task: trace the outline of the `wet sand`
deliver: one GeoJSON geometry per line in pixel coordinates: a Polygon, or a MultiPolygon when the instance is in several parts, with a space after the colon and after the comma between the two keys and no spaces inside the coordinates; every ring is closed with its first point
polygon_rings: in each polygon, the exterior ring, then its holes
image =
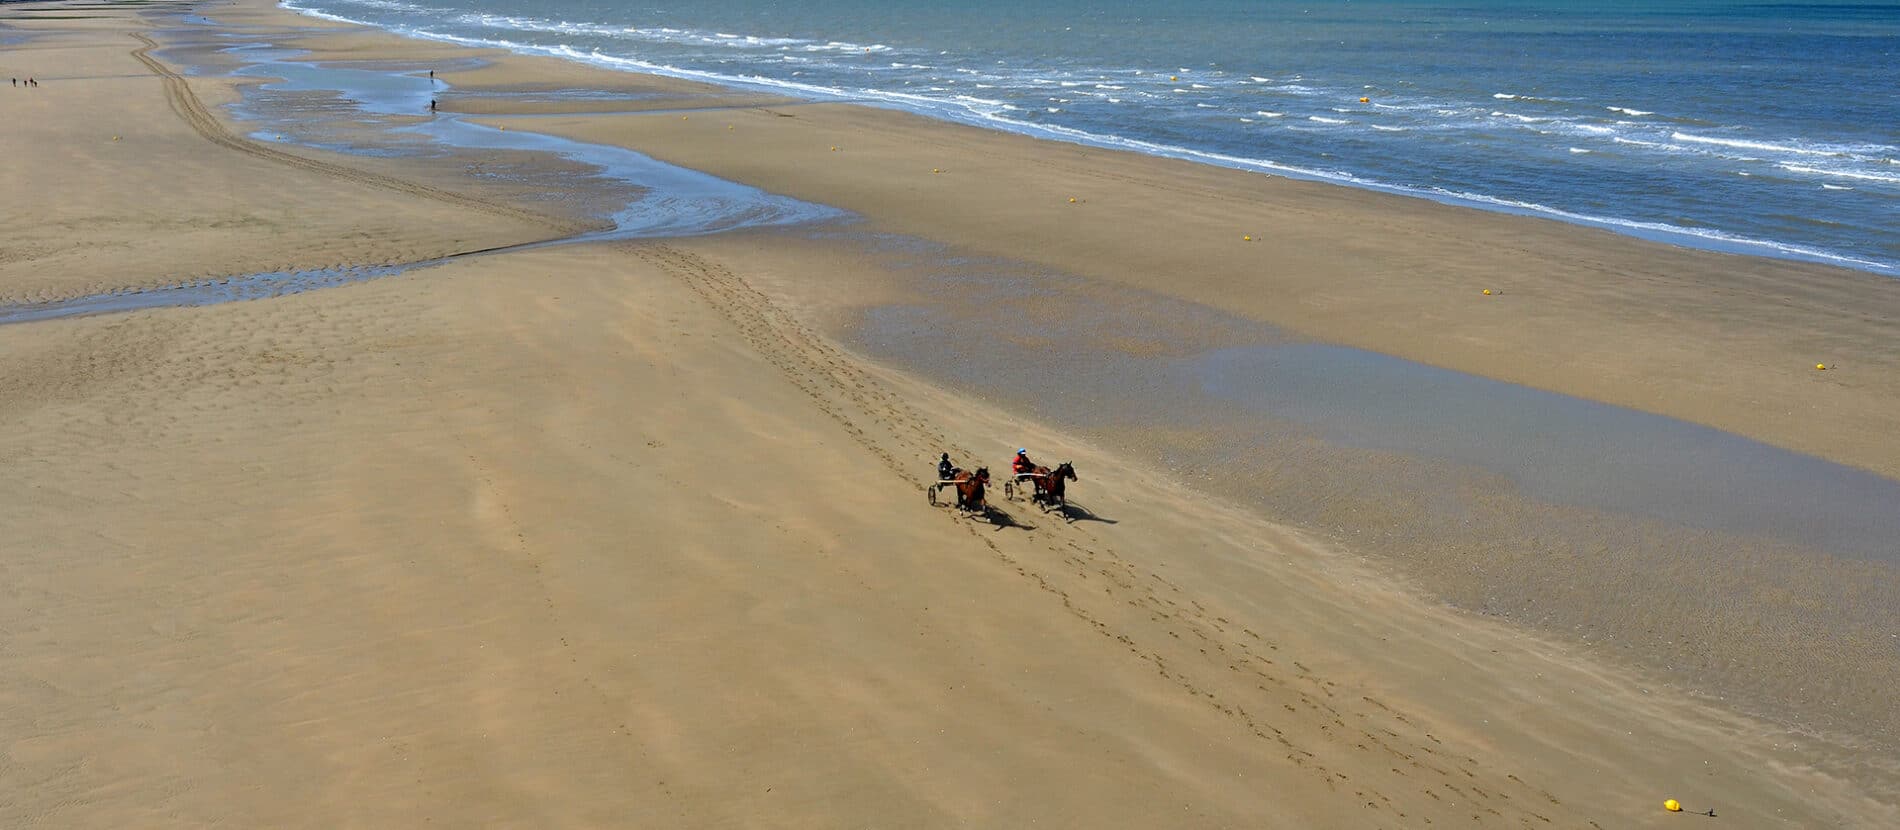
{"type": "MultiPolygon", "coordinates": [[[[1665,500],[1638,516],[1626,494],[1494,469],[1540,451],[1567,465],[1589,450],[1505,421],[1509,453],[1407,430],[1464,415],[1421,409],[1411,421],[1334,421],[1379,389],[1459,391],[1521,410],[1524,395],[1331,350],[1392,336],[1397,355],[1459,361],[1509,343],[1491,379],[1579,338],[1629,334],[1633,347],[1667,349],[1722,329],[1699,386],[1653,395],[1643,408],[1802,450],[1761,407],[1724,411],[1764,350],[1805,337],[1802,321],[1852,300],[1838,342],[1878,343],[1886,290],[1851,274],[1662,249],[1588,232],[1045,144],[831,106],[731,109],[731,121],[676,111],[688,86],[313,24],[254,3],[201,8],[217,26],[117,8],[31,24],[54,76],[81,81],[80,61],[137,72],[129,31],[151,31],[171,69],[221,67],[206,34],[242,33],[354,68],[412,74],[440,64],[458,96],[504,114],[514,94],[534,117],[482,123],[616,139],[661,158],[695,154],[738,181],[856,211],[857,224],[508,251],[270,299],[0,326],[1,518],[16,531],[1,547],[2,824],[73,826],[593,825],[1542,826],[1662,826],[1666,796],[1740,827],[1893,825],[1892,756],[1753,718],[1691,696],[1641,658],[1677,639],[1725,684],[1743,677],[1735,642],[1829,643],[1855,670],[1807,674],[1826,694],[1793,701],[1796,716],[1836,704],[1851,728],[1879,726],[1867,666],[1891,665],[1884,583],[1875,521],[1811,534],[1703,499],[1665,500]],[[994,525],[956,520],[919,497],[936,451],[995,467],[1020,442],[1083,471],[1067,516],[1005,502],[994,525]],[[1544,306],[1422,302],[1499,233],[1532,251],[1553,240],[1594,258],[1507,286],[1500,299],[1556,297],[1544,306]],[[1360,385],[1307,411],[1250,391],[1315,379],[1269,367],[1276,348],[1359,375],[1360,385]],[[1277,218],[1288,237],[1211,255],[1206,202],[1277,218]],[[1302,251],[1319,226],[1380,221],[1389,250],[1302,251]],[[561,118],[550,102],[591,87],[665,112],[561,118]],[[1620,657],[1590,630],[1549,638],[1489,615],[1563,628],[1574,619],[1657,634],[1620,657]],[[1793,272],[1809,277],[1789,318],[1757,330],[1759,288],[1793,272]],[[1106,214],[1084,222],[1021,196],[1046,180],[1106,214]],[[1736,273],[1741,290],[1690,303],[1701,268],[1736,273]],[[1845,574],[1861,602],[1815,607],[1812,591],[1845,574]],[[1604,320],[1641,293],[1673,319],[1604,320]],[[1712,604],[1773,611],[1741,637],[1712,604]],[[1641,588],[1693,583],[1706,589],[1672,607],[1641,588]],[[945,174],[909,174],[924,152],[958,158],[945,174]],[[1568,592],[1542,619],[1513,603],[1568,592]],[[1001,304],[1026,324],[997,326],[1001,304]]],[[[218,230],[205,205],[247,222],[285,210],[311,226],[222,248],[153,242],[128,220],[30,226],[72,259],[3,271],[14,303],[244,274],[435,258],[465,242],[498,246],[612,226],[628,187],[532,147],[449,146],[398,112],[367,117],[316,83],[249,92],[245,125],[170,117],[177,136],[131,160],[84,141],[97,108],[177,109],[176,83],[215,103],[240,101],[240,82],[210,73],[169,84],[92,87],[92,107],[38,111],[44,141],[8,140],[0,170],[9,191],[41,188],[51,146],[107,183],[167,193],[190,234],[218,230]],[[355,190],[212,188],[251,176],[246,164],[355,190]],[[231,142],[261,122],[288,137],[231,142]]],[[[1813,383],[1810,452],[1878,472],[1893,448],[1835,434],[1871,417],[1886,379],[1767,372],[1767,385],[1813,383]]],[[[1885,484],[1730,436],[1713,441],[1717,474],[1759,457],[1772,468],[1739,489],[1818,484],[1877,501],[1885,484]]],[[[1632,394],[1624,361],[1544,365],[1538,386],[1583,399],[1539,403],[1577,429],[1616,432],[1587,410],[1632,394]]],[[[48,209],[103,212],[107,196],[38,194],[48,209]]],[[[1670,486],[1667,463],[1638,469],[1632,494],[1670,486]]],[[[1624,433],[1673,440],[1678,427],[1636,418],[1624,433]]],[[[1808,667],[1771,662],[1777,684],[1808,667]]]]}

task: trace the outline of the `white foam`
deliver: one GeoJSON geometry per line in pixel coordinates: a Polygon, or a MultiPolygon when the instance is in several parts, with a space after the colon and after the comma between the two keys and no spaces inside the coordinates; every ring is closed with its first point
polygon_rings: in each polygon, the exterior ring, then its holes
{"type": "Polygon", "coordinates": [[[1506,100],[1517,100],[1520,96],[1514,94],[1502,93],[1495,93],[1491,96],[1495,99],[1506,100]]]}
{"type": "Polygon", "coordinates": [[[1592,152],[1591,150],[1583,148],[1571,147],[1567,150],[1573,154],[1587,154],[1592,152]]]}
{"type": "Polygon", "coordinates": [[[1777,166],[1786,171],[1806,174],[1836,177],[1896,184],[1900,184],[1900,176],[1877,173],[1825,169],[1787,163],[1781,163],[1777,166]]]}
{"type": "Polygon", "coordinates": [[[1712,144],[1712,146],[1730,146],[1739,150],[1765,150],[1765,152],[1784,152],[1798,156],[1839,156],[1839,150],[1830,150],[1816,146],[1805,146],[1788,142],[1766,141],[1748,141],[1748,139],[1719,139],[1713,135],[1691,135],[1691,133],[1670,133],[1670,139],[1677,141],[1686,141],[1692,144],[1712,144]]]}
{"type": "Polygon", "coordinates": [[[1605,110],[1616,112],[1630,116],[1635,117],[1654,115],[1654,111],[1647,111],[1615,106],[1607,106],[1605,110]]]}
{"type": "Polygon", "coordinates": [[[366,7],[408,12],[433,12],[446,11],[448,10],[392,0],[349,0],[352,4],[366,7]]]}
{"type": "Polygon", "coordinates": [[[1336,119],[1314,115],[1307,117],[1307,120],[1319,123],[1339,125],[1340,124],[1347,124],[1351,122],[1344,119],[1336,119]]]}
{"type": "Polygon", "coordinates": [[[1560,218],[1574,223],[1682,237],[1691,237],[1734,248],[1764,251],[1776,255],[1892,272],[1900,265],[1846,256],[1810,247],[1755,239],[1710,229],[1682,227],[1665,223],[1603,217],[1569,211],[1533,203],[1521,202],[1479,194],[1435,189],[1433,191],[1459,200],[1560,218]]]}
{"type": "Polygon", "coordinates": [[[1285,116],[1286,113],[1261,110],[1256,112],[1255,114],[1266,118],[1281,118],[1285,116]]]}

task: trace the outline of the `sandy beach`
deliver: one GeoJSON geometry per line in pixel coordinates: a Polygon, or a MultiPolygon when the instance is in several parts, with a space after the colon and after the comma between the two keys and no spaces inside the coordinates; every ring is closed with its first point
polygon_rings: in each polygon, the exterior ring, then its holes
{"type": "Polygon", "coordinates": [[[823,104],[382,34],[243,1],[132,6],[38,2],[0,6],[0,75],[35,76],[39,88],[0,90],[0,315],[104,296],[123,311],[0,325],[0,780],[0,825],[30,827],[299,826],[1658,827],[1699,818],[1663,812],[1666,797],[1733,827],[1900,826],[1891,681],[1900,677],[1895,560],[1799,529],[1789,535],[1545,497],[1471,463],[1338,442],[1278,415],[1201,405],[1151,375],[1225,349],[1286,343],[1349,347],[1725,434],[1745,451],[1810,456],[1819,481],[1876,493],[1900,473],[1898,292],[1892,279],[1820,266],[1692,251],[1566,225],[978,130],[848,104],[823,104]],[[619,206],[665,189],[491,128],[626,149],[774,195],[837,209],[748,225],[673,205],[651,233],[612,235],[619,206]],[[994,523],[960,519],[922,497],[938,452],[1000,471],[1017,445],[1077,466],[1076,503],[1062,515],[1000,497],[994,523]],[[441,114],[364,109],[247,66],[230,45],[301,49],[299,63],[442,82],[441,114]],[[984,323],[1006,299],[1021,329],[984,323]]]}

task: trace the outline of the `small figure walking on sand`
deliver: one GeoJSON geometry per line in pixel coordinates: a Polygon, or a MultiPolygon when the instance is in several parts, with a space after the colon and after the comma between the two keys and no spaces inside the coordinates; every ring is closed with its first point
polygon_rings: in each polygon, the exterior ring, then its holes
{"type": "Polygon", "coordinates": [[[433,113],[437,111],[437,101],[432,98],[429,107],[430,111],[433,113]]]}

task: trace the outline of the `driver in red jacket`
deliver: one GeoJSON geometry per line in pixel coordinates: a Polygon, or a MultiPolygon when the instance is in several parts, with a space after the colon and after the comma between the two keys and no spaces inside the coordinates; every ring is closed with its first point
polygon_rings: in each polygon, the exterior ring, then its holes
{"type": "Polygon", "coordinates": [[[1019,475],[1023,475],[1031,473],[1035,470],[1035,464],[1028,458],[1026,448],[1020,448],[1012,462],[1012,469],[1015,474],[1019,475]]]}

